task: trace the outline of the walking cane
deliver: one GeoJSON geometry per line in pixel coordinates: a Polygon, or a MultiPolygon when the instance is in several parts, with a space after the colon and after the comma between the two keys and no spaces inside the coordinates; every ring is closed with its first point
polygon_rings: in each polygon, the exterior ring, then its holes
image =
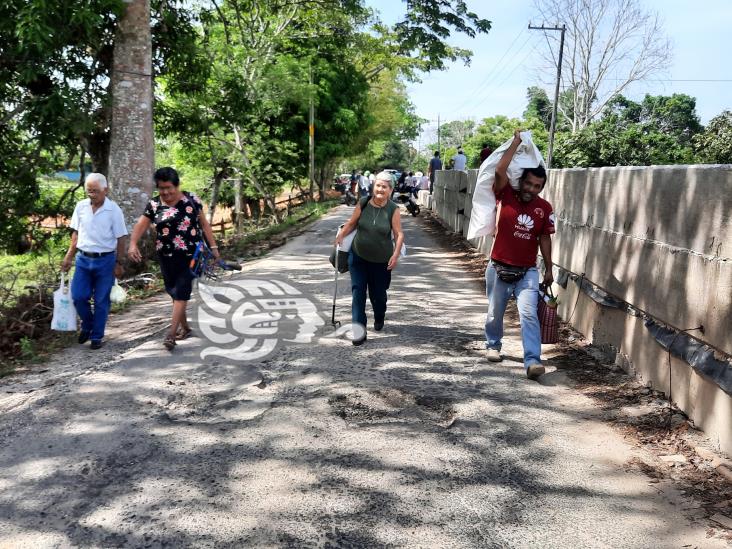
{"type": "Polygon", "coordinates": [[[332,314],[331,323],[334,328],[340,327],[341,322],[335,320],[336,300],[338,286],[339,264],[339,257],[340,245],[336,245],[335,264],[335,274],[334,289],[332,309],[332,314]]]}

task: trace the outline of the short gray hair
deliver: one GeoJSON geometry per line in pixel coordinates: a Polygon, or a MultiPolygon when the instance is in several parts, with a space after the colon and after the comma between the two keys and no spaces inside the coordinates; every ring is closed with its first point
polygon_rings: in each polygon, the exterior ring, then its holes
{"type": "Polygon", "coordinates": [[[381,180],[382,181],[388,182],[390,186],[393,186],[393,176],[391,172],[385,170],[378,173],[375,178],[375,181],[381,180]]]}
{"type": "Polygon", "coordinates": [[[94,181],[98,182],[101,188],[104,189],[108,186],[106,177],[100,173],[91,173],[86,176],[85,181],[85,185],[89,183],[94,181]]]}

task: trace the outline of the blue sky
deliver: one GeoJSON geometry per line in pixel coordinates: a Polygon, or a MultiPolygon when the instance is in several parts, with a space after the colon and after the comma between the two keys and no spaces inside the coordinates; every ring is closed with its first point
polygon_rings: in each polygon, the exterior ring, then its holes
{"type": "MultiPolygon", "coordinates": [[[[439,114],[443,121],[468,118],[479,119],[497,114],[520,116],[526,105],[525,93],[528,86],[540,84],[534,48],[540,46],[544,39],[541,32],[527,30],[528,23],[541,24],[534,16],[531,0],[468,0],[469,8],[480,16],[492,20],[493,28],[489,33],[473,39],[461,35],[451,38],[450,43],[473,50],[474,54],[470,67],[465,67],[461,61],[451,64],[448,70],[425,75],[420,83],[410,84],[407,90],[419,116],[434,122],[439,114]]],[[[685,93],[697,98],[697,111],[703,123],[727,108],[732,110],[732,65],[728,35],[732,24],[732,0],[639,0],[642,6],[661,15],[665,30],[673,45],[673,61],[666,74],[659,77],[664,81],[648,81],[632,86],[624,94],[632,99],[641,99],[646,93],[669,95],[673,93],[685,93]],[[726,82],[684,82],[679,80],[701,80],[705,79],[730,80],[726,82]]],[[[393,23],[404,10],[405,2],[397,0],[366,0],[367,5],[378,10],[386,22],[393,23]]],[[[554,91],[545,86],[551,97],[554,91]]]]}

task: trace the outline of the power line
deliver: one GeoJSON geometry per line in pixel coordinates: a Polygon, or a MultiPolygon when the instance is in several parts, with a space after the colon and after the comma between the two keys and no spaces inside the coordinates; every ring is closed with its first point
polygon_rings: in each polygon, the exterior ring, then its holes
{"type": "MultiPolygon", "coordinates": [[[[514,63],[513,67],[503,78],[500,82],[494,82],[484,90],[482,97],[477,99],[477,103],[474,98],[471,110],[475,110],[486,102],[492,95],[494,89],[502,87],[518,68],[524,66],[524,64],[531,54],[535,52],[538,46],[535,46],[529,50],[519,62],[514,63]]],[[[520,53],[523,49],[523,45],[521,50],[516,53],[520,53]]],[[[528,39],[524,44],[524,46],[528,43],[528,39]]],[[[496,76],[500,76],[500,74],[496,76]]]]}
{"type": "Polygon", "coordinates": [[[491,93],[486,94],[477,104],[473,106],[473,109],[476,109],[484,104],[490,97],[493,90],[492,88],[500,88],[513,74],[519,67],[523,66],[524,62],[529,58],[529,56],[535,52],[538,46],[534,46],[524,57],[521,62],[517,63],[514,67],[505,77],[501,82],[493,85],[489,87],[486,91],[490,90],[491,93]]]}
{"type": "MultiPolygon", "coordinates": [[[[471,96],[458,111],[462,110],[467,106],[473,103],[471,110],[475,108],[476,97],[483,95],[486,90],[490,90],[494,86],[497,79],[502,77],[505,71],[509,69],[512,65],[516,68],[517,64],[515,62],[516,58],[523,52],[531,38],[529,35],[517,51],[509,58],[507,63],[502,66],[498,64],[495,66],[489,78],[485,81],[483,85],[475,89],[471,94],[471,96]]],[[[479,98],[477,102],[481,102],[479,98]]]]}
{"type": "MultiPolygon", "coordinates": [[[[732,82],[732,79],[658,79],[652,78],[654,79],[648,79],[648,81],[655,82],[704,82],[713,83],[728,82],[732,82]]],[[[609,78],[605,80],[618,81],[622,81],[625,79],[609,79],[609,78]]]]}
{"type": "MultiPolygon", "coordinates": [[[[493,66],[484,79],[476,88],[476,90],[484,85],[489,81],[493,74],[498,68],[521,36],[524,31],[522,28],[522,31],[518,33],[512,42],[507,49],[499,59],[497,63],[493,66]]],[[[519,48],[519,52],[520,50],[523,48],[519,48]]]]}
{"type": "MultiPolygon", "coordinates": [[[[491,68],[481,83],[476,86],[471,92],[466,100],[456,109],[452,112],[459,112],[475,100],[475,96],[481,93],[489,85],[491,80],[493,79],[504,70],[504,68],[500,68],[503,61],[513,48],[525,31],[525,29],[521,29],[521,31],[517,33],[515,38],[500,58],[498,62],[491,68]]],[[[523,49],[531,37],[529,35],[526,40],[521,46],[514,56],[517,56],[523,49]]]]}
{"type": "Polygon", "coordinates": [[[497,84],[497,88],[498,87],[502,86],[513,74],[518,68],[523,66],[525,62],[536,50],[538,46],[536,46],[530,50],[522,60],[521,62],[516,65],[513,69],[501,82],[497,84]]]}

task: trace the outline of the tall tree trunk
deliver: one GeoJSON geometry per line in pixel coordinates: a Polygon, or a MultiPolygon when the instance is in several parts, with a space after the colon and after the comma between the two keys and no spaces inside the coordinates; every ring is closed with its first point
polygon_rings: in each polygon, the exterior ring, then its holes
{"type": "Polygon", "coordinates": [[[127,9],[119,22],[115,38],[113,66],[111,80],[112,108],[111,136],[108,174],[113,196],[123,210],[128,228],[132,226],[143,210],[153,191],[154,151],[152,116],[152,88],[150,6],[149,0],[124,0],[127,9]]]}
{"type": "Polygon", "coordinates": [[[215,176],[213,180],[211,192],[211,199],[209,205],[209,223],[213,225],[214,214],[215,216],[215,210],[218,204],[218,200],[220,192],[221,183],[223,178],[223,172],[218,172],[215,176]]]}
{"type": "Polygon", "coordinates": [[[252,169],[248,154],[241,139],[240,129],[234,125],[235,142],[236,148],[240,154],[248,173],[248,179],[259,193],[263,196],[265,203],[270,209],[275,218],[276,222],[280,223],[282,220],[276,207],[275,198],[269,193],[265,189],[252,169]]]}

